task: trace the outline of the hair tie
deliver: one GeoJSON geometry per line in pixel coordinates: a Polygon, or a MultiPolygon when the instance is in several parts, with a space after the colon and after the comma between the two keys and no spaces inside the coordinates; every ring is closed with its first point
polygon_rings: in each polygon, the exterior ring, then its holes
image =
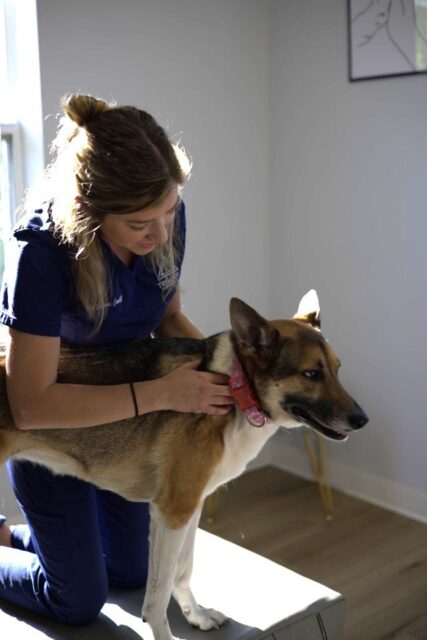
{"type": "Polygon", "coordinates": [[[139,415],[139,409],[136,396],[135,390],[133,382],[130,382],[129,384],[131,392],[135,411],[135,416],[133,417],[138,417],[139,415]]]}

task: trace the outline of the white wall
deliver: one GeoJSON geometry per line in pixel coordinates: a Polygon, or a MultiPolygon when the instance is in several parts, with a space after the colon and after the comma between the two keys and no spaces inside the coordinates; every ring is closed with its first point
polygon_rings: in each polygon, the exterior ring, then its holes
{"type": "Polygon", "coordinates": [[[273,145],[271,255],[273,263],[272,286],[272,311],[275,316],[293,313],[299,296],[312,286],[318,289],[322,311],[323,330],[342,359],[342,380],[371,417],[368,427],[343,445],[329,445],[329,458],[342,486],[345,468],[362,485],[367,496],[398,508],[397,492],[411,493],[412,499],[400,508],[414,511],[416,502],[427,520],[426,473],[427,431],[424,402],[427,386],[427,343],[424,330],[427,307],[426,284],[427,260],[424,245],[427,234],[426,198],[427,152],[427,81],[422,75],[349,83],[346,4],[340,0],[291,0],[273,2],[272,109],[271,125],[273,145]],[[388,487],[383,491],[374,486],[376,482],[388,487]]]}

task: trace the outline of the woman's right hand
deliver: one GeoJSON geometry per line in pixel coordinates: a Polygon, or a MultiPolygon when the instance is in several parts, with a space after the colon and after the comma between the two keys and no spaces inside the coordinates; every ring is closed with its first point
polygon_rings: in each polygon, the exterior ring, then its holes
{"type": "Polygon", "coordinates": [[[178,367],[161,379],[163,384],[166,402],[166,408],[179,412],[202,413],[213,415],[223,415],[229,412],[234,402],[229,390],[227,376],[221,374],[196,370],[201,360],[197,360],[185,364],[178,367]]]}

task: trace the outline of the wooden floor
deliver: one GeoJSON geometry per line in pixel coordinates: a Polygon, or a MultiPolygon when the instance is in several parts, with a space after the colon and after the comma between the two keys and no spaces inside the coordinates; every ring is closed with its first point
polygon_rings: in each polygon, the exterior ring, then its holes
{"type": "Polygon", "coordinates": [[[251,550],[342,593],[347,601],[345,640],[427,640],[427,526],[338,492],[334,492],[335,516],[333,522],[326,522],[315,484],[273,468],[266,468],[248,473],[221,490],[214,522],[210,525],[204,517],[200,527],[251,550]]]}

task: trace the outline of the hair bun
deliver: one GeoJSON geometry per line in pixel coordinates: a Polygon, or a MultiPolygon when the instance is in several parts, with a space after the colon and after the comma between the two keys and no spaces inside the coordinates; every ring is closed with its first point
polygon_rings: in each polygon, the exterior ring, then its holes
{"type": "Polygon", "coordinates": [[[62,99],[62,107],[66,115],[79,126],[84,126],[97,119],[100,114],[111,109],[111,107],[104,101],[88,95],[79,95],[69,95],[62,99]]]}

